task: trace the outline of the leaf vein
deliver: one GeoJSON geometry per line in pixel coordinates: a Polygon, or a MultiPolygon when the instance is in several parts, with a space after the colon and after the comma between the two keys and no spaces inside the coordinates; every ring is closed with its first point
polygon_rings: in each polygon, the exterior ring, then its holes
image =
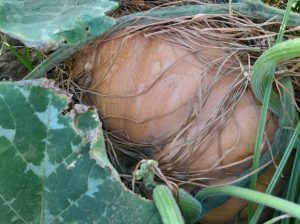
{"type": "Polygon", "coordinates": [[[2,194],[0,194],[0,197],[9,208],[15,213],[18,217],[19,218],[26,224],[28,224],[28,222],[14,209],[8,201],[4,198],[2,194]]]}

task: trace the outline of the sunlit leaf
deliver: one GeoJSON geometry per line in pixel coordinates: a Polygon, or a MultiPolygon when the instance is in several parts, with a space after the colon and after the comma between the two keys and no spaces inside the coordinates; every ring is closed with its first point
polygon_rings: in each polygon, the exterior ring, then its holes
{"type": "Polygon", "coordinates": [[[0,82],[0,223],[88,223],[160,223],[160,219],[156,209],[152,202],[141,198],[125,188],[116,172],[111,166],[107,157],[101,127],[97,114],[92,110],[84,106],[77,107],[69,112],[65,110],[69,101],[69,97],[59,92],[52,87],[52,83],[46,80],[23,81],[15,83],[7,82],[0,82]]]}
{"type": "Polygon", "coordinates": [[[114,19],[105,15],[105,13],[114,9],[118,6],[117,2],[110,0],[23,0],[0,0],[0,31],[5,33],[21,41],[30,47],[38,48],[44,50],[55,49],[62,45],[75,45],[89,38],[95,37],[100,35],[116,24],[114,19]]]}

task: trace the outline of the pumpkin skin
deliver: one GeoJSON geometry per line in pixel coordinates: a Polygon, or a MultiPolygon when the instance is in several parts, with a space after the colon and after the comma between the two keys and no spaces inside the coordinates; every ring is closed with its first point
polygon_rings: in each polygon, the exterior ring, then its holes
{"type": "MultiPolygon", "coordinates": [[[[254,151],[258,126],[259,112],[261,108],[260,104],[252,99],[251,93],[245,92],[241,97],[234,108],[232,114],[224,124],[222,129],[216,131],[213,137],[193,147],[186,147],[185,150],[186,155],[181,160],[176,163],[172,162],[171,170],[179,172],[185,170],[188,172],[202,172],[201,178],[215,178],[205,182],[211,186],[220,178],[236,176],[240,176],[245,170],[251,166],[252,161],[251,157],[254,151]],[[220,169],[221,166],[227,166],[226,168],[220,169]],[[192,157],[188,155],[192,152],[192,157]],[[229,166],[234,163],[238,164],[229,166]],[[188,163],[189,168],[186,167],[188,163]],[[184,158],[187,158],[186,162],[184,158]]],[[[165,165],[175,157],[179,150],[183,151],[180,146],[187,142],[192,142],[193,139],[200,135],[204,126],[221,101],[233,78],[229,76],[221,79],[219,85],[217,84],[206,102],[209,102],[203,109],[201,117],[195,121],[193,126],[191,126],[187,132],[187,137],[181,138],[174,142],[167,144],[163,150],[155,155],[155,159],[165,165]]],[[[270,142],[276,131],[276,120],[273,116],[269,115],[266,134],[270,142]]]]}
{"type": "MultiPolygon", "coordinates": [[[[235,72],[228,72],[216,81],[216,73],[219,68],[210,61],[216,61],[227,53],[222,49],[210,47],[210,43],[205,43],[206,47],[199,49],[203,57],[201,59],[183,48],[157,38],[146,38],[142,35],[138,34],[103,42],[91,50],[85,50],[80,57],[75,60],[73,69],[75,72],[82,71],[91,76],[91,88],[98,93],[88,95],[91,104],[96,106],[102,120],[108,129],[126,140],[132,140],[159,146],[161,151],[153,154],[151,159],[158,160],[163,171],[168,170],[175,172],[200,172],[202,178],[210,178],[204,182],[208,185],[225,184],[238,178],[251,164],[251,158],[253,154],[261,106],[259,102],[254,99],[249,89],[242,94],[222,124],[209,139],[198,144],[183,148],[181,147],[201,135],[204,128],[209,124],[212,117],[224,100],[228,92],[240,78],[235,72]],[[186,127],[189,116],[196,108],[198,115],[186,127]],[[180,151],[184,159],[174,162],[174,157],[180,151]],[[177,135],[185,128],[184,135],[177,135]],[[208,90],[209,85],[214,86],[208,90]]],[[[230,223],[239,211],[245,207],[245,202],[239,199],[231,198],[228,202],[208,214],[201,222],[206,223],[230,223]]],[[[277,119],[269,112],[266,133],[267,138],[271,143],[277,127],[277,119]]],[[[258,189],[264,191],[266,186],[259,181],[258,189]]],[[[193,186],[185,185],[184,188],[189,191],[193,190],[193,186]]],[[[267,172],[268,177],[266,181],[270,180],[271,174],[267,172]]],[[[233,62],[228,61],[228,66],[225,65],[224,70],[233,62]]]]}
{"type": "MultiPolygon", "coordinates": [[[[205,76],[204,69],[209,73],[214,74],[212,66],[208,67],[198,60],[186,50],[172,44],[159,40],[151,38],[145,38],[141,35],[111,40],[100,45],[92,60],[92,64],[97,66],[92,68],[92,88],[102,95],[90,95],[93,104],[97,106],[102,119],[110,130],[118,131],[129,138],[137,141],[155,144],[163,142],[170,137],[175,135],[186,123],[187,116],[192,110],[193,97],[199,88],[203,88],[213,79],[213,75],[209,76],[205,76]]],[[[206,61],[209,61],[222,53],[221,50],[203,49],[206,53],[206,61]]]]}

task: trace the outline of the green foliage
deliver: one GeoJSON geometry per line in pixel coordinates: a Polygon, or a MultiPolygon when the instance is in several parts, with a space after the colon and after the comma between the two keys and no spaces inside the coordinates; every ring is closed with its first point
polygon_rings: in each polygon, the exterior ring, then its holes
{"type": "Polygon", "coordinates": [[[248,189],[235,186],[224,186],[220,187],[212,187],[204,189],[198,192],[196,196],[200,201],[204,200],[207,197],[214,195],[228,195],[236,197],[261,204],[262,205],[266,205],[270,207],[284,212],[290,215],[299,219],[300,219],[300,205],[296,204],[297,203],[290,202],[281,198],[270,195],[260,192],[248,189]]]}
{"type": "MultiPolygon", "coordinates": [[[[274,75],[276,67],[276,61],[278,60],[274,59],[275,54],[273,51],[272,59],[268,61],[270,63],[262,64],[261,61],[268,60],[268,56],[265,52],[256,62],[253,69],[252,74],[252,84],[254,83],[253,79],[257,78],[256,74],[260,72],[263,68],[267,75],[264,87],[264,96],[262,102],[262,108],[259,120],[259,125],[256,140],[254,155],[253,163],[252,167],[253,171],[257,170],[259,167],[260,156],[263,142],[264,132],[265,126],[267,119],[267,114],[272,91],[272,84],[274,80],[274,75]],[[264,67],[260,69],[259,67],[264,67]]],[[[277,38],[276,44],[282,43],[285,30],[291,9],[292,4],[293,0],[289,0],[287,9],[285,12],[277,38]]],[[[248,216],[248,221],[251,223],[256,223],[260,216],[260,213],[262,213],[262,207],[259,208],[253,216],[253,203],[249,203],[248,216]]],[[[268,187],[267,192],[271,194],[279,177],[275,178],[275,174],[271,182],[268,187]]],[[[250,188],[255,190],[257,182],[258,175],[256,172],[251,178],[250,188]]],[[[281,161],[281,166],[276,172],[279,173],[282,173],[277,171],[282,170],[286,164],[287,160],[285,162],[281,161]]],[[[291,84],[290,77],[285,80],[287,85],[291,84]]],[[[279,113],[279,118],[282,122],[283,119],[282,116],[287,116],[279,113]]],[[[294,104],[290,101],[288,106],[292,106],[294,104]]],[[[282,105],[279,100],[279,102],[277,105],[280,105],[282,109],[282,105]]],[[[273,109],[272,102],[270,106],[272,110],[273,109]]],[[[253,85],[251,86],[254,88],[257,86],[253,85]]],[[[292,121],[294,118],[292,115],[291,117],[292,121]]],[[[292,144],[290,151],[294,146],[292,144]]],[[[277,95],[273,93],[273,97],[277,95]]],[[[287,157],[289,157],[289,153],[287,157]]]]}
{"type": "MultiPolygon", "coordinates": [[[[20,64],[22,64],[28,71],[32,71],[34,67],[33,63],[33,59],[31,55],[30,50],[28,47],[21,47],[24,48],[25,53],[23,53],[15,46],[13,46],[7,42],[4,42],[3,45],[3,49],[4,47],[6,48],[16,57],[20,64]]],[[[43,56],[41,51],[38,51],[37,53],[38,59],[38,61],[40,64],[43,60],[43,56]]]]}
{"type": "Polygon", "coordinates": [[[192,224],[197,223],[197,222],[200,218],[202,214],[202,207],[201,203],[197,200],[191,195],[189,193],[182,189],[179,189],[178,192],[178,204],[181,211],[184,219],[186,223],[190,223],[192,224]]]}
{"type": "MultiPolygon", "coordinates": [[[[264,0],[265,3],[281,9],[285,9],[287,7],[288,1],[289,0],[264,0]]],[[[300,1],[298,0],[294,0],[292,5],[291,10],[293,12],[300,13],[300,1]]]]}
{"type": "Polygon", "coordinates": [[[163,185],[158,185],[154,188],[153,193],[153,199],[162,218],[163,224],[184,224],[184,220],[181,214],[181,212],[173,195],[171,191],[167,186],[163,185]]]}
{"type": "MultiPolygon", "coordinates": [[[[2,165],[0,171],[0,223],[161,223],[159,215],[152,202],[140,198],[125,188],[107,158],[100,125],[95,112],[88,110],[84,114],[76,115],[74,110],[63,115],[62,111],[67,105],[70,98],[56,92],[47,81],[36,80],[30,82],[0,83],[0,161],[2,165]]],[[[118,5],[115,1],[105,0],[100,1],[94,0],[38,0],[0,0],[0,30],[22,41],[28,46],[45,50],[52,50],[64,46],[54,53],[27,78],[34,78],[43,76],[58,62],[67,58],[82,46],[84,42],[100,35],[115,25],[115,20],[104,15],[118,5]]],[[[283,58],[299,56],[299,39],[275,47],[262,56],[254,69],[257,78],[251,80],[254,91],[260,100],[265,101],[264,111],[266,112],[269,104],[272,111],[279,116],[285,114],[280,99],[269,91],[271,101],[265,94],[267,89],[271,90],[272,77],[266,86],[266,75],[273,76],[274,65],[283,58]]],[[[299,207],[285,201],[260,193],[238,188],[225,187],[208,189],[199,192],[197,198],[204,194],[224,194],[236,196],[271,206],[298,217],[299,207]]],[[[217,8],[211,5],[188,6],[152,10],[147,18],[138,22],[146,22],[157,17],[172,18],[180,16],[191,16],[200,13],[227,14],[229,10],[225,7],[217,8]]],[[[244,0],[230,5],[231,9],[236,10],[243,14],[256,16],[266,20],[275,17],[278,22],[283,16],[283,11],[265,6],[259,1],[244,0]]],[[[184,200],[178,202],[186,202],[180,207],[185,218],[196,219],[213,208],[207,203],[203,204],[203,211],[200,203],[191,203],[191,196],[184,193],[184,200]],[[186,218],[186,214],[193,214],[186,218]]],[[[299,165],[295,162],[289,187],[293,191],[286,196],[299,204],[299,165]]],[[[11,50],[23,65],[32,70],[33,66],[28,57],[28,48],[22,56],[13,46],[11,50]]],[[[271,192],[287,159],[282,162],[267,191],[271,192]]],[[[299,25],[299,15],[293,13],[284,24],[299,25]]],[[[118,19],[119,24],[127,25],[125,21],[136,20],[138,13],[118,19]]],[[[259,149],[262,140],[258,140],[255,169],[261,164],[259,149]]],[[[295,135],[285,153],[287,158],[290,154],[298,136],[295,135]]],[[[180,211],[166,211],[181,222],[180,211]]],[[[261,206],[254,215],[253,223],[258,218],[263,207],[261,206]]],[[[165,202],[158,197],[158,204],[162,204],[161,209],[166,212],[165,202]]],[[[286,97],[293,92],[283,92],[283,99],[291,106],[286,97]]],[[[263,138],[263,117],[258,138],[263,138]]],[[[289,91],[290,83],[287,77],[285,88],[289,91]]],[[[214,206],[218,206],[222,200],[213,200],[214,206]]],[[[280,127],[288,127],[281,119],[280,127]]],[[[172,194],[168,192],[168,199],[173,198],[172,194]]],[[[174,207],[175,201],[169,201],[174,207]]],[[[287,136],[283,141],[290,141],[287,136]]],[[[295,11],[298,3],[293,5],[295,11]]],[[[256,184],[255,176],[252,184],[256,184]]],[[[165,193],[170,190],[163,188],[165,193]]],[[[297,163],[300,157],[297,153],[297,163]]]]}
{"type": "Polygon", "coordinates": [[[101,35],[115,24],[115,20],[105,15],[105,13],[116,8],[118,5],[115,1],[107,0],[98,1],[98,0],[50,0],[26,0],[22,1],[16,0],[0,0],[0,31],[5,33],[21,41],[27,46],[44,50],[53,50],[63,45],[76,45],[88,39],[101,35]]]}
{"type": "Polygon", "coordinates": [[[101,126],[96,113],[83,106],[78,109],[62,113],[67,106],[70,98],[54,89],[48,80],[12,82],[0,82],[0,161],[1,165],[0,172],[0,223],[81,223],[160,223],[159,215],[152,202],[142,199],[125,188],[116,172],[111,166],[106,155],[101,126]],[[79,114],[80,109],[86,112],[79,114]]]}

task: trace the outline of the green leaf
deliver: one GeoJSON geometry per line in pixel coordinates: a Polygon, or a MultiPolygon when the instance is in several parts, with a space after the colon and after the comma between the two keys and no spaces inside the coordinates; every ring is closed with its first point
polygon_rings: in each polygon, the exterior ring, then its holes
{"type": "Polygon", "coordinates": [[[102,223],[161,223],[159,215],[153,203],[134,194],[125,188],[116,172],[110,164],[106,154],[101,126],[96,113],[83,105],[75,106],[75,109],[70,111],[66,110],[70,97],[55,89],[52,83],[45,79],[43,80],[23,81],[14,83],[8,82],[0,82],[0,217],[0,223],[76,223],[81,224],[102,223]]]}
{"type": "Polygon", "coordinates": [[[63,45],[76,45],[88,39],[101,35],[115,24],[115,19],[105,16],[106,12],[113,10],[119,6],[117,2],[110,0],[37,0],[0,0],[0,31],[6,33],[12,37],[21,41],[29,47],[38,48],[44,50],[53,50],[63,45]]]}

